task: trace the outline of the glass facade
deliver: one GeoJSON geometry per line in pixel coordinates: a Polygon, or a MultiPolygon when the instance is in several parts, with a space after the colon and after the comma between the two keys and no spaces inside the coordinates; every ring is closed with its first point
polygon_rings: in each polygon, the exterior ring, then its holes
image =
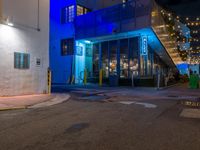
{"type": "Polygon", "coordinates": [[[94,44],[93,47],[93,62],[92,60],[93,64],[93,77],[98,77],[99,73],[99,59],[100,57],[99,50],[100,52],[99,48],[100,44],[98,43],[96,44],[94,44]]]}
{"type": "Polygon", "coordinates": [[[144,78],[145,79],[152,79],[156,74],[156,68],[161,68],[162,75],[166,71],[162,68],[167,68],[167,64],[166,66],[159,57],[148,44],[146,48],[145,54],[141,52],[142,46],[141,47],[142,42],[142,38],[138,36],[139,37],[134,37],[108,41],[98,42],[87,44],[85,44],[85,67],[88,72],[88,78],[94,79],[92,81],[98,81],[99,73],[102,68],[103,72],[103,78],[106,83],[109,77],[113,75],[117,75],[121,79],[129,79],[126,81],[131,81],[131,78],[138,79],[144,78]]]}
{"type": "Polygon", "coordinates": [[[80,16],[88,13],[89,12],[91,11],[87,8],[80,5],[70,5],[72,6],[68,6],[64,8],[62,8],[61,19],[61,23],[65,24],[66,23],[70,22],[74,22],[75,15],[76,16],[80,16]]]}
{"type": "MultiPolygon", "coordinates": [[[[117,75],[117,68],[118,62],[117,59],[118,61],[117,56],[118,52],[117,54],[118,46],[118,41],[110,41],[109,44],[109,75],[117,75]]],[[[104,67],[103,70],[105,69],[104,67]]]]}
{"type": "Polygon", "coordinates": [[[135,78],[136,77],[139,75],[139,39],[137,38],[130,38],[129,41],[129,51],[130,49],[129,56],[129,77],[132,77],[132,74],[135,78]]]}
{"type": "Polygon", "coordinates": [[[128,71],[129,73],[129,68],[128,70],[129,66],[129,40],[127,39],[122,39],[124,40],[120,40],[120,77],[123,78],[128,78],[129,76],[128,71]]]}
{"type": "MultiPolygon", "coordinates": [[[[117,75],[121,78],[127,79],[133,77],[131,76],[137,77],[140,75],[142,75],[144,71],[143,70],[140,74],[139,72],[140,68],[142,70],[146,69],[143,67],[139,68],[139,62],[142,61],[141,66],[146,63],[148,62],[152,62],[153,57],[147,57],[150,59],[147,61],[140,59],[139,54],[139,37],[135,37],[133,38],[121,39],[117,40],[107,41],[93,44],[93,77],[98,77],[99,71],[101,69],[103,69],[103,78],[107,78],[111,75],[117,75]]],[[[149,75],[151,75],[150,72],[149,75]]]]}
{"type": "Polygon", "coordinates": [[[106,78],[109,76],[109,51],[108,47],[109,49],[108,45],[109,47],[109,42],[104,42],[102,43],[101,44],[101,68],[103,68],[103,77],[106,78]]]}

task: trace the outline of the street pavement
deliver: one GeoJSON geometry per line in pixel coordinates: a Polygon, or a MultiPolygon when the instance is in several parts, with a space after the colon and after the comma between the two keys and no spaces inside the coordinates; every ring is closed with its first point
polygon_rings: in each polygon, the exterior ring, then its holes
{"type": "Polygon", "coordinates": [[[125,87],[109,88],[110,87],[102,88],[73,88],[57,87],[57,92],[70,94],[70,99],[62,103],[45,107],[38,107],[30,109],[7,111],[0,111],[0,150],[200,150],[200,118],[194,118],[186,117],[179,115],[186,109],[199,110],[199,108],[192,108],[181,104],[180,100],[200,97],[199,90],[188,90],[186,85],[180,85],[175,87],[159,91],[151,88],[129,88],[125,87]]]}

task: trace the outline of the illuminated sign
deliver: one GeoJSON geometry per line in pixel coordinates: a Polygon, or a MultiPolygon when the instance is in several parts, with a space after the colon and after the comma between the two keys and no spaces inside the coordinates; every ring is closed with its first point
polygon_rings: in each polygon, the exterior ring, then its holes
{"type": "Polygon", "coordinates": [[[148,40],[147,36],[141,36],[141,47],[140,54],[143,55],[148,55],[148,40]]]}

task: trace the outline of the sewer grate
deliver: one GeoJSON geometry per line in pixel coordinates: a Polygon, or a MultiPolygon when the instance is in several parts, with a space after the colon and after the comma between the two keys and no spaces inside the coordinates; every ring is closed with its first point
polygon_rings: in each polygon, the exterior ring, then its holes
{"type": "Polygon", "coordinates": [[[65,130],[65,134],[66,133],[72,134],[70,133],[76,133],[82,131],[84,129],[88,128],[89,127],[89,123],[77,123],[79,124],[75,124],[71,126],[65,130]]]}

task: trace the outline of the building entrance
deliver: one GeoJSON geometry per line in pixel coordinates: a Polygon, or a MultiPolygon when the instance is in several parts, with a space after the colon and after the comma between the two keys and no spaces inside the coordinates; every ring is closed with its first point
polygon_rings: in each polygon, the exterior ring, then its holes
{"type": "Polygon", "coordinates": [[[87,71],[87,78],[88,82],[98,83],[99,79],[99,73],[101,69],[103,73],[103,82],[108,83],[110,76],[117,76],[119,80],[123,80],[123,82],[129,82],[128,85],[132,85],[132,78],[136,79],[139,78],[153,78],[153,73],[155,72],[155,68],[157,56],[156,55],[147,44],[147,50],[146,55],[141,55],[141,37],[137,36],[139,37],[135,37],[115,40],[97,42],[93,42],[81,40],[76,42],[75,71],[75,75],[76,83],[83,83],[84,77],[84,72],[87,71]]]}

